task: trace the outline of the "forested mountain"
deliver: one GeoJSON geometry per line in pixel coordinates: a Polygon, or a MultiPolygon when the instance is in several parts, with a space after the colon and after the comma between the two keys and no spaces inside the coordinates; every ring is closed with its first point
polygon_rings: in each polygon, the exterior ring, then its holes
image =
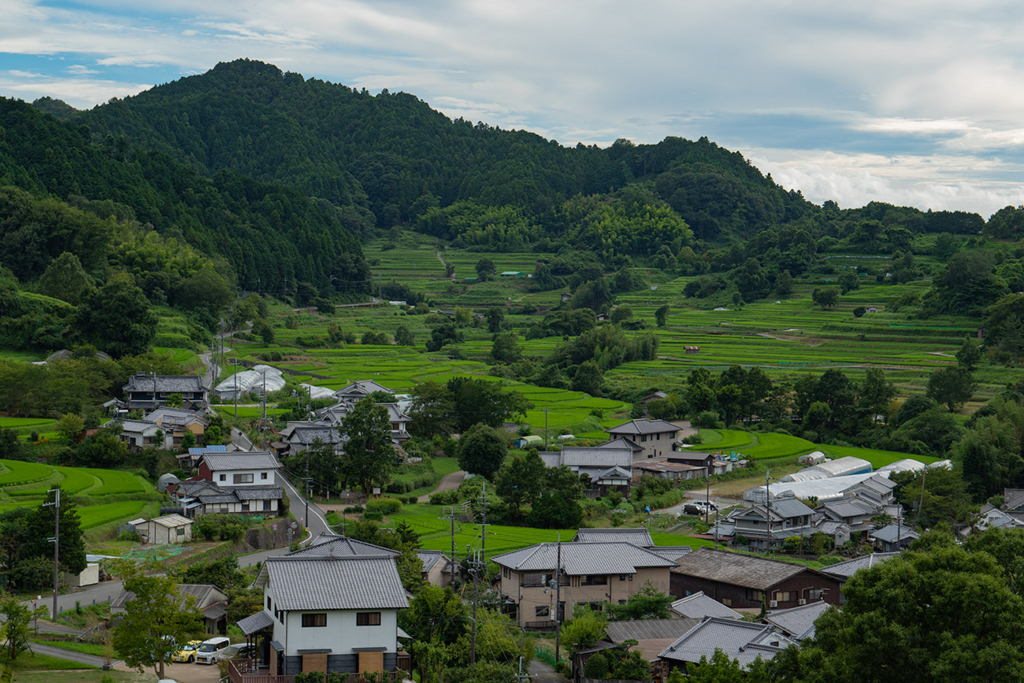
{"type": "MultiPolygon", "coordinates": [[[[208,177],[163,153],[130,147],[125,139],[97,138],[88,126],[60,121],[20,101],[0,99],[0,186],[14,186],[32,194],[32,201],[11,193],[0,196],[0,261],[22,281],[39,277],[48,264],[66,251],[76,254],[87,271],[102,280],[106,264],[119,258],[109,224],[100,229],[60,222],[56,216],[72,216],[54,204],[54,211],[26,210],[22,203],[56,198],[106,219],[137,226],[142,243],[148,230],[165,239],[187,244],[207,256],[224,260],[217,272],[232,285],[278,294],[294,292],[298,281],[310,282],[323,291],[368,292],[368,272],[358,241],[346,227],[358,228],[358,216],[349,220],[330,203],[314,201],[288,185],[261,182],[226,169],[208,177]]],[[[123,264],[151,299],[156,288],[173,300],[176,276],[162,259],[144,258],[123,264]]]]}
{"type": "Polygon", "coordinates": [[[74,117],[77,122],[88,124],[98,138],[126,136],[130,144],[166,153],[208,176],[227,169],[265,182],[280,181],[360,215],[369,210],[378,227],[387,228],[400,222],[415,223],[435,207],[445,208],[460,202],[513,207],[550,239],[566,237],[568,216],[561,206],[572,197],[615,193],[629,186],[643,185],[648,201],[663,201],[688,223],[699,240],[749,236],[763,228],[790,222],[814,208],[798,194],[780,189],[741,156],[704,139],[694,142],[672,137],[656,145],[635,145],[623,140],[606,149],[580,145],[568,148],[529,132],[504,130],[463,120],[452,121],[412,95],[384,91],[378,95],[281,71],[275,66],[248,60],[220,64],[206,74],[184,78],[123,100],[116,100],[74,117]]]}

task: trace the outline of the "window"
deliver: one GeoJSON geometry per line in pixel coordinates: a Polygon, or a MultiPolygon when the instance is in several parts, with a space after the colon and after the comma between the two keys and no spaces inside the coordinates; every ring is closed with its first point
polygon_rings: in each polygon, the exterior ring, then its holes
{"type": "Polygon", "coordinates": [[[824,590],[811,588],[812,589],[805,589],[806,599],[810,601],[815,601],[823,599],[824,590]]]}
{"type": "Polygon", "coordinates": [[[356,622],[357,626],[376,626],[381,625],[381,612],[365,612],[356,614],[356,622]]]}
{"type": "Polygon", "coordinates": [[[529,572],[523,574],[522,585],[524,587],[545,587],[551,580],[552,575],[538,572],[529,572]]]}
{"type": "MultiPolygon", "coordinates": [[[[273,611],[272,606],[272,598],[269,596],[267,596],[267,610],[269,611],[273,611]]],[[[276,611],[275,614],[276,616],[276,611]]]]}
{"type": "Polygon", "coordinates": [[[511,578],[511,570],[507,567],[503,567],[502,570],[502,574],[503,578],[511,578]]]}
{"type": "Polygon", "coordinates": [[[550,608],[547,606],[536,606],[535,609],[535,617],[548,617],[550,614],[550,608]]]}
{"type": "Polygon", "coordinates": [[[261,472],[261,480],[267,480],[268,478],[268,473],[266,472],[261,472]]]}
{"type": "Polygon", "coordinates": [[[581,585],[585,586],[602,585],[607,585],[607,575],[587,575],[582,582],[581,585]]]}
{"type": "Polygon", "coordinates": [[[749,601],[755,601],[759,602],[762,598],[763,594],[762,591],[755,590],[749,589],[745,589],[745,599],[749,601]]]}
{"type": "Polygon", "coordinates": [[[253,483],[254,479],[254,476],[251,472],[246,474],[233,474],[233,483],[236,484],[253,483]]]}
{"type": "Polygon", "coordinates": [[[220,474],[219,477],[219,481],[226,481],[226,474],[220,474]]]}
{"type": "Polygon", "coordinates": [[[310,613],[302,615],[302,627],[326,627],[327,623],[327,617],[326,613],[310,613]]]}
{"type": "Polygon", "coordinates": [[[619,581],[626,581],[627,579],[627,575],[625,574],[620,574],[619,577],[619,581]]]}
{"type": "Polygon", "coordinates": [[[622,605],[627,603],[627,601],[625,600],[618,600],[618,604],[622,605]]]}
{"type": "Polygon", "coordinates": [[[794,593],[787,591],[775,591],[773,595],[772,599],[779,602],[791,602],[794,598],[794,593]]]}
{"type": "Polygon", "coordinates": [[[183,536],[185,535],[185,531],[184,527],[180,527],[176,528],[176,535],[179,536],[183,536]]]}
{"type": "Polygon", "coordinates": [[[731,606],[732,602],[731,599],[727,598],[723,598],[719,601],[723,604],[727,606],[731,606]]]}
{"type": "Polygon", "coordinates": [[[241,511],[246,512],[250,511],[250,503],[248,501],[241,503],[241,511]]]}

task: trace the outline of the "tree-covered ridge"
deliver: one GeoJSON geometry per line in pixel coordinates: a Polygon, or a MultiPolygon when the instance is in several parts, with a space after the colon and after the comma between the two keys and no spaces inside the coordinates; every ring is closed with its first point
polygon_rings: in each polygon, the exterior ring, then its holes
{"type": "MultiPolygon", "coordinates": [[[[130,149],[126,139],[109,136],[97,145],[89,127],[60,122],[21,102],[0,98],[0,186],[15,186],[40,197],[46,194],[88,207],[102,219],[116,216],[120,221],[136,223],[168,239],[191,245],[209,257],[221,256],[230,267],[219,270],[242,288],[282,294],[295,292],[299,281],[310,282],[323,292],[360,292],[368,290],[368,273],[359,244],[347,227],[359,230],[359,216],[346,216],[334,206],[307,198],[287,185],[262,183],[226,170],[208,178],[170,158],[167,154],[130,149]]],[[[82,237],[75,235],[81,225],[69,231],[46,219],[29,226],[17,219],[1,227],[0,243],[34,245],[16,258],[36,261],[25,265],[18,279],[41,275],[41,269],[64,250],[78,254],[87,270],[95,266],[94,260],[105,258],[97,244],[110,248],[110,235],[98,237],[91,227],[82,237]],[[57,250],[53,241],[83,240],[94,236],[99,242],[57,250]]]]}
{"type": "Polygon", "coordinates": [[[75,120],[90,125],[98,136],[126,136],[131,143],[170,154],[208,176],[226,169],[264,181],[283,181],[363,217],[370,210],[380,228],[414,221],[432,209],[469,200],[492,206],[510,205],[525,210],[547,232],[559,232],[559,207],[572,196],[611,193],[635,183],[650,181],[653,197],[668,204],[703,239],[749,234],[761,228],[794,220],[813,207],[797,193],[785,192],[735,152],[729,152],[703,138],[696,142],[671,137],[656,145],[634,145],[623,139],[607,149],[581,145],[568,148],[529,132],[505,130],[460,119],[453,121],[410,94],[382,92],[378,95],[282,71],[275,66],[248,60],[220,64],[206,74],[184,78],[123,100],[115,100],[77,116],[75,120]]]}

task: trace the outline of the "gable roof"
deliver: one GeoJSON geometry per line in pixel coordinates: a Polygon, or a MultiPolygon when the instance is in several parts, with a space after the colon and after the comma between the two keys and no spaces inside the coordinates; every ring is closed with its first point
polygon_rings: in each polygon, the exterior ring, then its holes
{"type": "Polygon", "coordinates": [[[668,639],[673,642],[700,622],[695,619],[646,619],[642,620],[609,622],[606,628],[607,639],[615,643],[620,643],[625,640],[634,639],[638,641],[656,639],[668,639]]]}
{"type": "Polygon", "coordinates": [[[353,382],[345,387],[334,392],[335,397],[346,397],[365,396],[378,391],[394,395],[394,391],[372,380],[360,380],[353,382]]]}
{"type": "Polygon", "coordinates": [[[673,611],[685,617],[701,620],[708,617],[739,619],[742,615],[700,591],[675,601],[669,606],[673,611]]]}
{"type": "Polygon", "coordinates": [[[692,552],[692,548],[689,546],[653,546],[645,548],[648,550],[667,559],[674,561],[686,554],[692,552]]]}
{"type": "Polygon", "coordinates": [[[703,547],[687,555],[678,558],[676,567],[670,570],[674,573],[764,591],[781,582],[803,572],[816,572],[804,566],[737,553],[703,547]]]}
{"type": "Polygon", "coordinates": [[[160,429],[159,425],[148,421],[127,419],[115,419],[106,423],[103,427],[112,428],[115,426],[121,426],[122,432],[135,433],[155,432],[160,429]]]}
{"type": "Polygon", "coordinates": [[[634,419],[606,430],[606,432],[615,435],[621,434],[630,435],[638,435],[671,432],[678,432],[681,428],[663,420],[650,420],[634,419]]]}
{"type": "Polygon", "coordinates": [[[1024,508],[1024,489],[1014,489],[1006,488],[1004,491],[1004,506],[1006,510],[1013,511],[1024,508]]]}
{"type": "Polygon", "coordinates": [[[818,617],[831,607],[828,603],[820,600],[793,608],[771,612],[765,617],[764,621],[777,627],[788,636],[795,637],[799,640],[810,634],[818,617]]]}
{"type": "Polygon", "coordinates": [[[566,446],[559,452],[554,452],[558,457],[556,466],[563,465],[569,467],[589,467],[608,468],[617,466],[629,468],[632,464],[632,451],[624,448],[605,448],[566,446]]]}
{"type": "MultiPolygon", "coordinates": [[[[227,597],[217,586],[210,584],[177,584],[176,591],[180,598],[179,606],[184,606],[187,596],[191,595],[195,597],[196,605],[199,609],[203,609],[204,604],[226,599],[227,597]]],[[[110,602],[111,608],[125,608],[126,604],[136,598],[133,592],[122,589],[110,602]]]]}
{"type": "Polygon", "coordinates": [[[195,422],[199,422],[205,426],[209,426],[209,421],[199,413],[191,410],[161,406],[146,416],[144,420],[148,422],[175,425],[187,425],[195,422]]]}
{"type": "MultiPolygon", "coordinates": [[[[593,542],[561,543],[561,571],[567,575],[634,574],[638,568],[651,567],[673,567],[676,563],[652,552],[629,543],[615,542],[601,543],[593,542]]],[[[553,571],[557,563],[558,543],[543,543],[493,557],[492,561],[499,565],[517,571],[553,571]]]]}
{"type": "Polygon", "coordinates": [[[422,562],[424,567],[423,572],[429,572],[441,559],[445,560],[445,564],[442,571],[451,572],[451,561],[443,551],[417,549],[416,551],[417,555],[422,562]]]}
{"type": "Polygon", "coordinates": [[[185,526],[193,524],[195,520],[176,514],[171,514],[149,520],[152,522],[168,528],[173,528],[181,526],[185,526]]]}
{"type": "Polygon", "coordinates": [[[264,451],[253,451],[255,452],[243,453],[236,452],[230,453],[204,453],[203,460],[211,471],[248,470],[253,469],[276,469],[280,466],[274,455],[264,451]]]}
{"type": "Polygon", "coordinates": [[[758,658],[769,660],[794,642],[778,632],[774,626],[745,622],[733,619],[724,619],[709,617],[683,635],[668,648],[661,653],[661,658],[672,661],[699,662],[702,657],[712,658],[716,649],[722,649],[724,653],[732,659],[738,660],[741,667],[746,668],[758,658]]]}
{"type": "Polygon", "coordinates": [[[644,527],[638,528],[583,529],[579,529],[571,542],[615,542],[630,543],[637,546],[646,547],[654,545],[648,529],[644,527]]]}
{"type": "Polygon", "coordinates": [[[402,555],[397,551],[342,536],[330,536],[322,533],[308,546],[292,552],[287,555],[291,557],[353,557],[376,558],[393,558],[402,555]]]}
{"type": "Polygon", "coordinates": [[[882,529],[875,531],[869,535],[870,538],[879,540],[886,543],[893,543],[907,539],[917,539],[921,537],[914,529],[894,523],[892,523],[882,529]]]}
{"type": "Polygon", "coordinates": [[[885,476],[880,474],[876,474],[852,485],[843,491],[844,492],[863,486],[868,488],[880,494],[884,494],[894,489],[898,485],[885,476]]]}
{"type": "Polygon", "coordinates": [[[625,437],[619,437],[599,445],[595,448],[627,448],[636,453],[644,450],[645,449],[631,440],[625,437]]]}
{"type": "Polygon", "coordinates": [[[827,503],[822,506],[823,510],[830,512],[841,518],[855,517],[878,514],[876,508],[870,504],[854,499],[827,503]]]}
{"type": "Polygon", "coordinates": [[[313,557],[290,555],[267,558],[253,585],[257,587],[271,587],[276,607],[287,611],[296,610],[402,609],[408,607],[408,600],[393,559],[389,557],[337,557],[329,556],[313,557]]]}

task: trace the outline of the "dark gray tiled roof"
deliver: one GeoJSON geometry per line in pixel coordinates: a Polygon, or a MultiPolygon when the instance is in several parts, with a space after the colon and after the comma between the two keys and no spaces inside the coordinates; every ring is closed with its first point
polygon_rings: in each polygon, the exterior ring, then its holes
{"type": "Polygon", "coordinates": [[[270,586],[277,608],[285,610],[304,610],[399,609],[408,607],[408,600],[400,579],[395,562],[392,558],[336,557],[308,557],[287,555],[267,558],[256,581],[257,586],[270,586]]]}
{"type": "Polygon", "coordinates": [[[584,447],[566,446],[560,452],[560,456],[556,465],[564,465],[570,467],[578,467],[582,466],[606,469],[617,466],[629,468],[632,464],[632,450],[621,448],[616,449],[608,448],[584,447]]]}
{"type": "Polygon", "coordinates": [[[681,428],[663,420],[649,420],[635,419],[606,430],[610,434],[635,435],[671,432],[678,432],[681,428]]]}
{"type": "Polygon", "coordinates": [[[1006,488],[1004,491],[1004,507],[1009,511],[1015,511],[1024,508],[1024,489],[1014,489],[1006,488]]]}
{"type": "Polygon", "coordinates": [[[692,552],[692,548],[689,546],[651,546],[646,549],[667,559],[674,561],[683,556],[692,552]]]}
{"type": "Polygon", "coordinates": [[[205,387],[202,382],[202,378],[198,376],[173,376],[131,375],[122,390],[129,392],[153,392],[155,383],[156,391],[161,393],[200,392],[205,391],[205,387]]]}
{"type": "Polygon", "coordinates": [[[584,529],[579,529],[572,540],[574,542],[623,542],[643,547],[654,546],[653,541],[647,528],[639,528],[584,529]]]}
{"type": "Polygon", "coordinates": [[[311,444],[317,439],[325,443],[339,443],[342,439],[336,428],[320,425],[312,425],[310,426],[296,426],[292,431],[288,438],[291,443],[307,444],[311,444]]]}
{"type": "Polygon", "coordinates": [[[814,621],[831,606],[823,601],[816,601],[804,605],[789,609],[770,612],[765,618],[765,621],[778,627],[788,636],[797,637],[805,633],[814,626],[814,621]]]}
{"type": "Polygon", "coordinates": [[[625,437],[618,437],[596,447],[599,448],[627,448],[634,452],[639,452],[644,450],[644,448],[635,443],[631,440],[625,437]]]}
{"type": "Polygon", "coordinates": [[[701,591],[677,600],[671,604],[671,609],[682,616],[699,620],[709,617],[739,619],[742,615],[710,597],[706,595],[701,591]]]}
{"type": "Polygon", "coordinates": [[[709,549],[705,547],[677,559],[678,566],[671,572],[759,590],[766,590],[780,582],[805,571],[811,571],[804,566],[726,551],[709,549]]]}
{"type": "Polygon", "coordinates": [[[364,397],[372,393],[379,391],[393,394],[394,391],[383,386],[372,380],[356,381],[345,387],[333,393],[338,397],[364,397]]]}
{"type": "MultiPolygon", "coordinates": [[[[176,588],[181,600],[180,604],[183,606],[187,596],[191,595],[195,597],[197,607],[201,609],[205,602],[209,602],[211,598],[222,599],[220,595],[211,595],[214,591],[223,594],[215,585],[209,584],[178,584],[176,588]]],[[[135,593],[123,589],[110,603],[112,608],[124,608],[127,603],[135,599],[135,593]]]]}
{"type": "Polygon", "coordinates": [[[421,549],[416,551],[419,558],[423,563],[424,567],[423,571],[428,572],[440,561],[445,560],[446,564],[442,571],[450,571],[450,561],[442,551],[426,550],[421,549]]]}
{"type": "Polygon", "coordinates": [[[738,660],[740,665],[745,668],[759,658],[770,660],[793,642],[780,633],[772,626],[757,624],[731,619],[707,618],[681,637],[661,654],[662,659],[684,662],[699,662],[702,657],[712,658],[716,649],[720,649],[732,659],[738,660]]]}
{"type": "Polygon", "coordinates": [[[214,472],[236,470],[265,469],[275,469],[279,467],[279,463],[273,454],[263,451],[256,451],[245,453],[238,452],[230,453],[206,453],[203,457],[210,470],[214,472]]]}
{"type": "Polygon", "coordinates": [[[895,543],[899,540],[914,539],[920,538],[920,536],[914,529],[894,523],[892,523],[887,526],[870,534],[870,538],[876,539],[888,543],[895,543]]]}
{"type": "Polygon", "coordinates": [[[333,536],[320,535],[311,545],[288,554],[288,557],[348,557],[391,558],[401,556],[400,552],[383,547],[363,542],[343,536],[333,536]]]}
{"type": "Polygon", "coordinates": [[[822,572],[836,577],[847,579],[857,571],[870,568],[876,564],[880,563],[898,556],[899,552],[891,552],[889,553],[873,553],[831,565],[822,568],[822,572]]]}
{"type": "Polygon", "coordinates": [[[606,635],[612,642],[619,643],[625,640],[634,639],[638,640],[663,639],[677,639],[700,622],[696,619],[685,619],[663,619],[609,622],[606,628],[606,635]]]}
{"type": "Polygon", "coordinates": [[[867,515],[874,515],[877,511],[874,507],[866,503],[854,500],[843,500],[832,503],[828,503],[821,507],[825,510],[831,512],[841,518],[856,517],[867,515]]]}
{"type": "MultiPolygon", "coordinates": [[[[568,575],[613,574],[634,574],[637,568],[650,567],[672,567],[676,563],[650,551],[628,543],[568,542],[561,545],[562,571],[568,575]]],[[[537,571],[554,570],[557,563],[557,543],[543,543],[493,557],[494,563],[519,571],[537,571]]]]}
{"type": "Polygon", "coordinates": [[[239,501],[252,500],[280,500],[283,496],[283,491],[281,487],[273,486],[242,486],[229,489],[239,501]]]}

